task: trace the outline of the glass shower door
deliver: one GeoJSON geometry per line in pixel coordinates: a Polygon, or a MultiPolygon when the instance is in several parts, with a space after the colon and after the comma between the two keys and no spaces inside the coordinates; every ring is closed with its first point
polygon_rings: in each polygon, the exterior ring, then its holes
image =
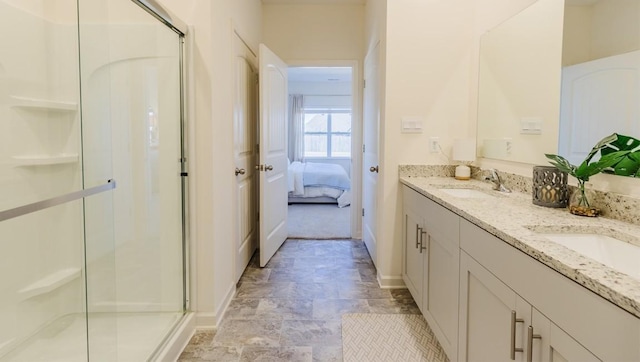
{"type": "MultiPolygon", "coordinates": [[[[107,253],[113,259],[114,293],[101,293],[101,266],[93,268],[88,254],[88,283],[89,345],[90,357],[101,361],[100,351],[94,350],[93,325],[100,332],[104,321],[115,320],[116,350],[119,361],[144,361],[151,357],[184,314],[183,223],[181,101],[181,37],[130,0],[79,0],[83,142],[85,155],[99,162],[85,164],[85,182],[90,185],[100,182],[105,176],[117,180],[117,187],[113,194],[113,228],[114,248],[107,253]],[[102,149],[110,149],[110,170],[103,169],[102,149]],[[92,269],[97,279],[91,280],[92,269]]],[[[99,209],[94,216],[87,211],[87,225],[100,221],[99,209]]]]}
{"type": "MultiPolygon", "coordinates": [[[[112,203],[114,183],[103,177],[90,186],[84,185],[82,165],[90,160],[83,159],[80,112],[77,4],[75,0],[30,1],[0,0],[0,101],[0,361],[87,361],[89,355],[86,301],[88,272],[85,267],[86,255],[96,254],[92,248],[112,249],[114,244],[112,203]],[[87,208],[101,210],[101,231],[84,223],[87,208]]],[[[100,343],[108,359],[114,360],[115,319],[111,319],[109,328],[104,328],[100,343]]],[[[105,274],[101,281],[104,286],[115,285],[114,274],[105,274]]],[[[102,263],[113,270],[114,259],[105,258],[102,263]]],[[[116,290],[105,287],[103,294],[112,294],[116,290]]],[[[104,162],[101,168],[111,168],[110,162],[104,162]]],[[[110,149],[103,149],[102,153],[110,153],[110,149]]]]}

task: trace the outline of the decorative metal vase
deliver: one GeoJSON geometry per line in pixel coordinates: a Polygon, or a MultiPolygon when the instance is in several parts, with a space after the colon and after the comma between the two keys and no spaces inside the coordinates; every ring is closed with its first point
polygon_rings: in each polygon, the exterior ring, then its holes
{"type": "Polygon", "coordinates": [[[552,166],[533,166],[533,188],[532,192],[533,200],[533,204],[546,207],[563,208],[567,206],[568,198],[568,191],[567,187],[568,175],[566,172],[561,171],[557,168],[552,166]]]}

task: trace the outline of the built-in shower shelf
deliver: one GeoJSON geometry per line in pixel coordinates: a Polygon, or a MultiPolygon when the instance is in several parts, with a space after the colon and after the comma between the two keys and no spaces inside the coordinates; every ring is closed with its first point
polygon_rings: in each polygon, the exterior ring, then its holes
{"type": "Polygon", "coordinates": [[[22,300],[28,299],[40,295],[48,293],[67,284],[80,277],[81,273],[80,268],[66,268],[53,273],[37,281],[18,291],[18,293],[22,300]]]}
{"type": "Polygon", "coordinates": [[[30,108],[42,110],[47,110],[62,111],[73,112],[77,111],[78,106],[76,102],[60,101],[43,99],[29,98],[28,97],[12,96],[13,104],[14,107],[26,108],[30,108]]]}
{"type": "Polygon", "coordinates": [[[14,156],[13,159],[17,166],[41,166],[54,165],[76,163],[78,162],[79,158],[78,154],[62,154],[58,155],[40,155],[18,156],[14,156]]]}

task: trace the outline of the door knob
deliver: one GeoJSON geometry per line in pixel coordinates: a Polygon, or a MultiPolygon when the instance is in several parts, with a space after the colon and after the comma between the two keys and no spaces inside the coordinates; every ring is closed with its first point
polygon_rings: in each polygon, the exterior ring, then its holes
{"type": "Polygon", "coordinates": [[[370,172],[374,172],[378,173],[379,171],[379,167],[377,166],[374,167],[373,165],[372,168],[371,166],[369,170],[370,172]]]}
{"type": "Polygon", "coordinates": [[[235,174],[236,176],[240,174],[240,175],[244,175],[246,172],[247,171],[243,168],[235,168],[235,174]]]}
{"type": "Polygon", "coordinates": [[[271,171],[273,170],[273,166],[271,165],[266,165],[265,167],[265,171],[271,171]]]}

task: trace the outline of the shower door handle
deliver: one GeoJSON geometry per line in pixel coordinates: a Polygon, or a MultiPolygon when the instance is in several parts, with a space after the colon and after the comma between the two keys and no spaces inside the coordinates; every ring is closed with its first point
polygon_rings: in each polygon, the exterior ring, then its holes
{"type": "Polygon", "coordinates": [[[56,206],[66,203],[111,190],[116,189],[116,180],[110,179],[105,184],[73,192],[60,196],[40,201],[10,209],[4,211],[0,211],[0,222],[17,217],[56,206]]]}

